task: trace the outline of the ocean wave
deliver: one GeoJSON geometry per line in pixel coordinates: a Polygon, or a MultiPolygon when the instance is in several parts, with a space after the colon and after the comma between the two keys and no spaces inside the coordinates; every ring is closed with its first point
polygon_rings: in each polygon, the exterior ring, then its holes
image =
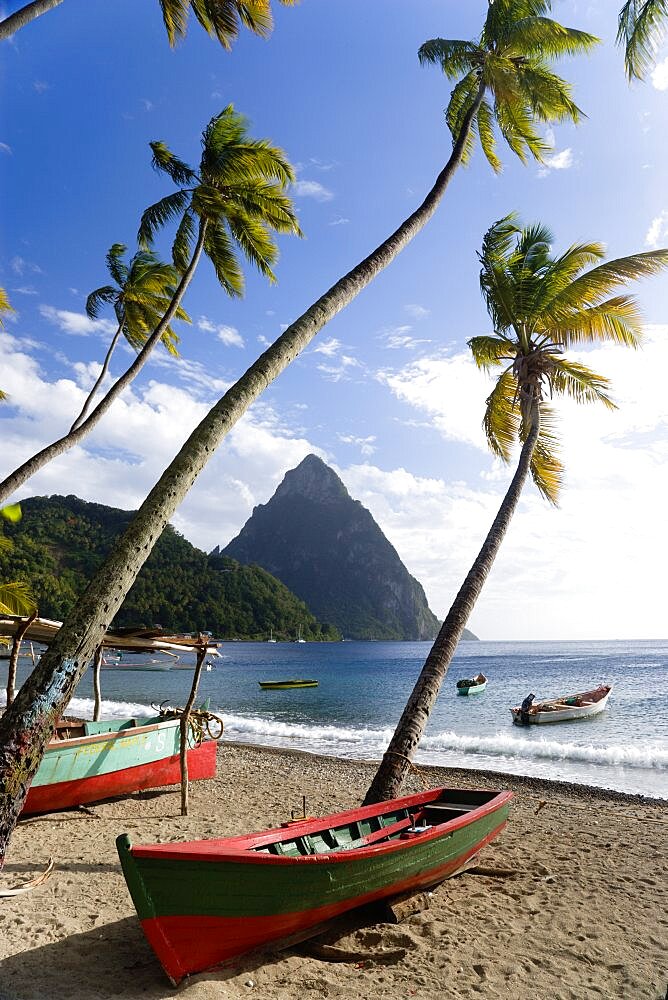
{"type": "MultiPolygon", "coordinates": [[[[499,732],[492,736],[458,735],[450,730],[435,734],[427,735],[422,738],[416,760],[455,753],[464,756],[471,755],[520,760],[537,760],[582,763],[612,767],[626,767],[663,770],[668,768],[668,749],[657,744],[633,745],[617,744],[594,746],[543,738],[533,738],[499,732]]],[[[226,715],[224,716],[226,737],[247,742],[269,740],[272,744],[289,745],[337,756],[356,755],[380,756],[392,737],[393,729],[362,729],[289,723],[259,717],[226,715]]]]}

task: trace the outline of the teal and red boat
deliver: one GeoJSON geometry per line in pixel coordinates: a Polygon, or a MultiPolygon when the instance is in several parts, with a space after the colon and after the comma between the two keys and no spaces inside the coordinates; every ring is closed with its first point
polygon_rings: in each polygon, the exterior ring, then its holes
{"type": "MultiPolygon", "coordinates": [[[[83,720],[66,720],[59,722],[30,787],[23,810],[24,814],[40,813],[62,809],[144,789],[179,783],[181,779],[180,754],[180,718],[176,715],[170,716],[161,715],[144,719],[126,719],[95,722],[83,720]]],[[[188,750],[188,776],[191,781],[215,776],[217,741],[192,742],[188,750]]]]}
{"type": "Polygon", "coordinates": [[[192,973],[205,970],[271,943],[306,938],[331,919],[361,905],[435,885],[454,872],[500,833],[507,822],[511,792],[441,788],[325,817],[293,822],[277,829],[221,839],[133,846],[125,833],[116,842],[125,878],[144,932],[173,985],[192,973]]]}

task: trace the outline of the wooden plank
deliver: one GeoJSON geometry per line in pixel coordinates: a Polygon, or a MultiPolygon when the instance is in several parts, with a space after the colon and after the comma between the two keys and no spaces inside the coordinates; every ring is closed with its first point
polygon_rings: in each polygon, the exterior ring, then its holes
{"type": "Polygon", "coordinates": [[[386,915],[385,913],[384,922],[398,924],[410,916],[430,908],[430,901],[428,893],[420,891],[391,899],[385,905],[386,915]]]}

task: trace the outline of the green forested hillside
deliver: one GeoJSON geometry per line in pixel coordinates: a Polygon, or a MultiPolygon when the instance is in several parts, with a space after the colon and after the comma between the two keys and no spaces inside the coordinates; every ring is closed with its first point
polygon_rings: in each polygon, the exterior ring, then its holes
{"type": "MultiPolygon", "coordinates": [[[[294,638],[300,624],[305,639],[340,639],[336,628],[318,623],[302,601],[266,571],[257,566],[242,566],[230,557],[204,554],[168,525],[130,591],[114,622],[115,626],[159,624],[169,630],[188,632],[208,629],[218,638],[267,638],[271,628],[276,638],[294,638]]],[[[37,599],[40,616],[60,620],[67,614],[92,573],[99,567],[117,535],[126,527],[132,513],[83,501],[73,496],[34,497],[21,502],[23,517],[19,522],[5,526],[5,532],[15,543],[12,553],[0,553],[0,579],[20,579],[29,583],[37,599]]]]}

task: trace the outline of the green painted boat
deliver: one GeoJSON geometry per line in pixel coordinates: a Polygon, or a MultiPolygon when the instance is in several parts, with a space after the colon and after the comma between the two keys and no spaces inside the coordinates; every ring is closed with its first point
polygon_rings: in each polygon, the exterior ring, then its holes
{"type": "Polygon", "coordinates": [[[268,831],[220,839],[133,846],[125,833],[116,842],[125,878],[145,935],[174,986],[186,976],[231,960],[268,943],[292,942],[310,937],[332,918],[367,903],[415,891],[441,882],[498,835],[507,823],[511,792],[476,789],[440,788],[316,819],[299,820],[268,831]]]}
{"type": "MultiPolygon", "coordinates": [[[[178,783],[181,779],[180,752],[180,716],[160,715],[146,719],[129,718],[94,722],[81,719],[63,720],[57,724],[54,736],[48,745],[28,792],[23,810],[24,814],[40,813],[62,809],[143,789],[178,783]]],[[[189,778],[193,780],[215,776],[217,741],[212,739],[201,743],[190,742],[188,753],[189,778]]]]}
{"type": "Polygon", "coordinates": [[[287,690],[295,688],[304,688],[317,687],[319,682],[313,679],[290,679],[292,680],[270,681],[258,681],[260,687],[265,690],[287,690]]]}
{"type": "Polygon", "coordinates": [[[487,679],[484,674],[480,673],[474,677],[462,679],[457,682],[456,686],[457,694],[461,696],[466,696],[483,692],[487,685],[487,679]]]}

